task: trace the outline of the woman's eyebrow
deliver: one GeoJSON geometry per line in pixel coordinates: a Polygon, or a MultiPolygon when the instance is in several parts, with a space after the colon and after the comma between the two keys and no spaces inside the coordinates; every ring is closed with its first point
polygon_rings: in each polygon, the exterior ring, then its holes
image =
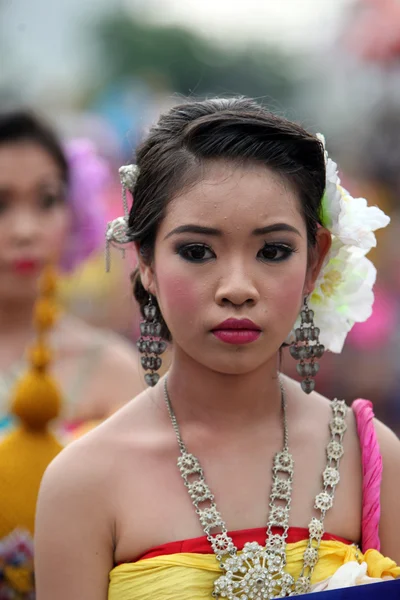
{"type": "MultiPolygon", "coordinates": [[[[216,228],[209,227],[192,224],[185,224],[177,227],[167,234],[164,239],[171,237],[173,235],[177,235],[183,233],[187,233],[217,236],[222,236],[223,232],[216,228]]],[[[301,233],[294,227],[286,223],[276,223],[260,228],[253,229],[252,235],[258,236],[267,234],[272,232],[287,231],[295,233],[301,237],[301,233]]]]}
{"type": "Polygon", "coordinates": [[[222,231],[218,229],[210,227],[201,226],[193,224],[189,224],[185,225],[182,225],[176,228],[171,231],[165,236],[164,240],[174,235],[184,233],[190,233],[215,236],[222,236],[222,231]]]}
{"type": "Polygon", "coordinates": [[[301,233],[293,226],[286,223],[276,223],[270,225],[253,230],[253,235],[264,235],[273,232],[284,231],[293,232],[301,237],[301,233]]]}

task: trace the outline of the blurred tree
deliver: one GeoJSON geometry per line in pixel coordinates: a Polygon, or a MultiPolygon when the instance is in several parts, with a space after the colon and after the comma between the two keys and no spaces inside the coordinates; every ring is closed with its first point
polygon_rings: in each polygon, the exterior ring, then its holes
{"type": "Polygon", "coordinates": [[[94,27],[94,33],[100,55],[99,62],[101,69],[99,85],[100,89],[128,77],[140,78],[154,86],[160,85],[179,94],[200,96],[209,95],[243,94],[259,98],[265,97],[286,104],[292,95],[295,83],[293,60],[277,50],[254,44],[243,47],[223,47],[204,39],[190,30],[176,26],[164,26],[134,18],[129,14],[114,12],[102,17],[94,27]]]}

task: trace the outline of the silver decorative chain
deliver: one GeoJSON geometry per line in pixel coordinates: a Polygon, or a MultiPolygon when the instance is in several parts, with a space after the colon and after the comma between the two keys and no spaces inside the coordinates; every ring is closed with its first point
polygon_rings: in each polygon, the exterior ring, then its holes
{"type": "Polygon", "coordinates": [[[332,402],[333,417],[330,423],[331,439],[327,447],[328,462],[323,474],[324,490],[316,496],[314,508],[319,511],[319,518],[313,517],[309,525],[309,540],[304,554],[302,571],[296,582],[292,576],[285,571],[286,561],[286,540],[288,535],[294,464],[293,458],[289,451],[285,392],[281,382],[281,396],[284,442],[282,451],[275,454],[273,461],[272,487],[269,504],[270,512],[267,525],[265,548],[256,542],[247,542],[244,546],[243,551],[239,553],[216,506],[213,495],[204,478],[204,473],[199,461],[194,455],[189,453],[182,439],[178,423],[172,407],[165,377],[164,384],[164,395],[167,408],[180,450],[178,461],[178,467],[203,529],[221,567],[225,574],[219,577],[214,583],[213,597],[231,600],[261,600],[292,596],[309,592],[312,574],[318,559],[318,551],[324,531],[323,522],[327,511],[332,507],[335,488],[339,480],[339,461],[343,454],[342,440],[346,429],[345,417],[347,408],[344,402],[336,400],[332,402]],[[272,527],[278,528],[280,533],[273,533],[272,527]]]}

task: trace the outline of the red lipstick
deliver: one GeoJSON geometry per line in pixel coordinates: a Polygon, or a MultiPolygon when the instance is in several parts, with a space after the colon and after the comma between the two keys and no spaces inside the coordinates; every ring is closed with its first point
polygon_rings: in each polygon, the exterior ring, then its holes
{"type": "Polygon", "coordinates": [[[14,270],[19,274],[24,275],[32,275],[38,272],[40,268],[40,263],[33,259],[19,259],[21,260],[14,261],[12,265],[14,270]]]}
{"type": "Polygon", "coordinates": [[[249,319],[237,319],[231,318],[221,323],[211,331],[215,337],[226,343],[236,345],[248,344],[258,339],[261,333],[261,328],[249,319]]]}

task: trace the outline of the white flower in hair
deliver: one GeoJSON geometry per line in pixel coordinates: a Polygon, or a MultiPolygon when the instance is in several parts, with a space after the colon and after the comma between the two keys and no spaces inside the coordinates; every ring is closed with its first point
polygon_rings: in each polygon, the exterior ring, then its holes
{"type": "Polygon", "coordinates": [[[333,232],[333,229],[337,229],[339,221],[339,217],[341,210],[341,195],[339,190],[340,180],[338,173],[337,164],[328,157],[328,154],[325,148],[325,137],[321,134],[317,134],[317,137],[324,147],[324,151],[326,174],[325,190],[322,202],[322,213],[321,218],[322,222],[326,228],[333,232]]]}
{"type": "MultiPolygon", "coordinates": [[[[337,353],[341,352],[347,335],[355,323],[365,321],[371,316],[374,296],[372,291],[376,276],[376,270],[372,263],[365,256],[372,247],[376,246],[375,230],[388,226],[390,218],[377,207],[369,207],[366,200],[362,198],[354,198],[341,186],[336,163],[329,158],[326,150],[324,150],[326,169],[326,186],[322,203],[321,222],[332,234],[332,245],[316,283],[315,288],[309,299],[309,306],[314,310],[316,323],[320,330],[320,340],[327,350],[337,353]]],[[[325,147],[324,137],[318,133],[318,137],[325,147]]]]}
{"type": "Polygon", "coordinates": [[[374,232],[378,229],[386,227],[390,223],[390,219],[380,208],[373,206],[369,207],[365,198],[354,198],[343,188],[339,185],[339,189],[342,199],[337,230],[331,232],[341,240],[343,244],[356,246],[367,252],[372,248],[376,246],[376,238],[374,232]]]}
{"type": "MultiPolygon", "coordinates": [[[[326,187],[322,202],[321,222],[333,235],[341,240],[342,244],[356,246],[368,252],[371,248],[376,246],[376,239],[374,233],[377,229],[386,227],[391,220],[379,207],[369,207],[365,198],[353,198],[348,191],[341,186],[336,163],[329,158],[325,149],[326,178],[326,187]]],[[[317,134],[318,139],[322,142],[325,148],[325,140],[323,134],[317,134]]]]}
{"type": "Polygon", "coordinates": [[[345,246],[339,240],[334,239],[328,259],[317,280],[315,288],[309,299],[309,306],[315,311],[315,321],[320,329],[320,341],[327,349],[340,354],[347,335],[355,323],[367,320],[371,316],[374,297],[372,289],[376,279],[376,269],[370,260],[365,257],[362,251],[351,246],[345,246]]]}

